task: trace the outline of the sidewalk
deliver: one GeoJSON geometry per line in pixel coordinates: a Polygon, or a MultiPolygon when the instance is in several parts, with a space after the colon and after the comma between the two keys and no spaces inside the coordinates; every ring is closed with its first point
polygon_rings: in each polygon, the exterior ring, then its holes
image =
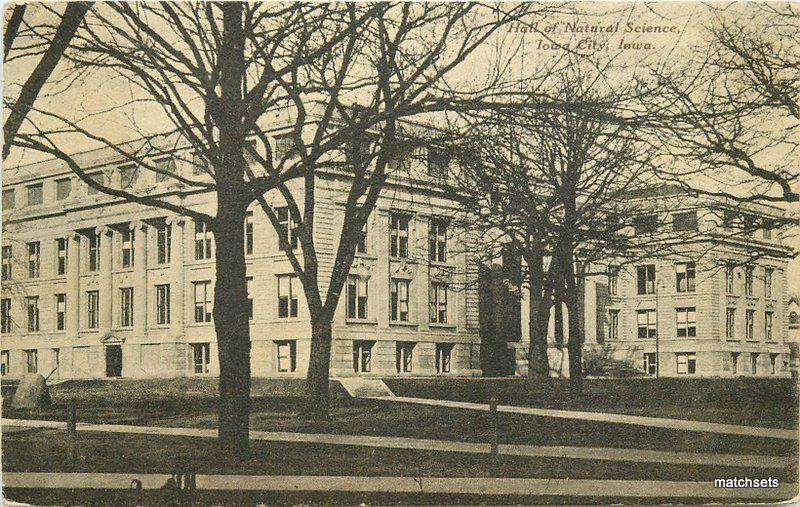
{"type": "MultiPolygon", "coordinates": [[[[514,456],[650,463],[783,469],[791,463],[791,457],[774,456],[694,453],[618,448],[557,446],[537,446],[510,444],[500,444],[497,449],[500,455],[514,456]]],[[[435,451],[486,454],[491,452],[491,444],[399,437],[258,431],[250,431],[250,439],[258,441],[289,442],[435,451]]],[[[77,431],[211,438],[216,438],[218,432],[214,429],[165,427],[78,423],[77,431]]],[[[3,432],[9,428],[44,428],[66,430],[66,423],[58,421],[3,419],[3,432]]]]}
{"type": "MultiPolygon", "coordinates": [[[[497,410],[501,412],[548,417],[635,425],[689,431],[703,432],[791,440],[798,440],[798,431],[790,429],[770,428],[697,421],[596,412],[549,409],[502,405],[498,405],[497,410]]],[[[390,397],[370,397],[370,399],[392,402],[409,403],[463,409],[486,411],[490,408],[487,404],[434,399],[394,396],[390,397]]]]}

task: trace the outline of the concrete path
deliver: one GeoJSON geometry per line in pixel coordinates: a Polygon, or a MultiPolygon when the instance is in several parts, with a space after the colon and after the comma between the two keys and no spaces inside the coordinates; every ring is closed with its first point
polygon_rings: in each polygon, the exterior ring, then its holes
{"type": "MultiPolygon", "coordinates": [[[[502,412],[538,416],[635,425],[679,430],[781,439],[786,440],[796,440],[798,436],[798,430],[758,427],[708,422],[608,413],[584,411],[577,411],[514,406],[498,405],[498,411],[502,412]]],[[[395,396],[393,397],[373,397],[370,399],[464,409],[487,411],[489,408],[488,404],[432,399],[395,396]]]]}
{"type": "MultiPolygon", "coordinates": [[[[775,456],[695,453],[621,448],[554,446],[538,446],[511,444],[499,444],[498,454],[510,456],[536,457],[653,463],[783,469],[791,463],[791,457],[775,456]]],[[[488,454],[492,451],[490,444],[400,437],[303,433],[258,431],[250,431],[250,439],[258,441],[292,442],[303,443],[450,452],[488,454]]],[[[218,432],[214,429],[161,427],[108,424],[77,423],[78,431],[209,438],[216,438],[218,432]]],[[[8,428],[45,428],[66,430],[66,423],[57,421],[8,419],[3,419],[3,432],[8,428]]]]}
{"type": "MultiPolygon", "coordinates": [[[[713,482],[625,480],[553,479],[449,477],[408,477],[308,476],[201,475],[196,475],[197,490],[273,491],[358,492],[452,494],[601,497],[656,498],[682,498],[787,500],[797,495],[797,484],[781,484],[776,488],[715,488],[713,482]]],[[[110,473],[34,473],[4,472],[3,477],[3,488],[91,489],[129,489],[134,478],[140,481],[144,490],[159,489],[168,479],[169,475],[110,473]]]]}

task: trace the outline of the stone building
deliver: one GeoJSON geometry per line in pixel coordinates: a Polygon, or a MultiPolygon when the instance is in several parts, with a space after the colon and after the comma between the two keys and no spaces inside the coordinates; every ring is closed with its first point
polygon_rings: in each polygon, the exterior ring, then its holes
{"type": "MultiPolygon", "coordinates": [[[[212,319],[214,279],[214,239],[210,231],[186,218],[96,193],[55,160],[6,169],[3,180],[2,313],[2,375],[16,376],[34,371],[51,378],[162,377],[218,374],[217,348],[212,319]]],[[[468,281],[468,253],[450,202],[424,182],[424,175],[441,167],[441,156],[429,157],[438,167],[425,167],[425,154],[410,162],[407,176],[391,178],[366,228],[333,323],[332,375],[473,375],[479,373],[479,344],[476,285],[468,281]]],[[[303,291],[282,249],[296,246],[290,233],[280,239],[262,211],[254,204],[246,222],[246,259],[251,310],[252,370],[254,376],[304,376],[307,366],[311,332],[303,291]]],[[[121,162],[115,154],[104,148],[75,155],[81,165],[112,186],[148,193],[197,210],[214,213],[214,193],[181,187],[175,181],[121,162]]],[[[330,168],[316,178],[316,237],[322,281],[333,264],[350,179],[346,171],[330,168]]],[[[153,161],[178,173],[200,177],[187,153],[162,152],[153,161]]],[[[291,232],[288,214],[274,195],[270,201],[291,232]]]]}

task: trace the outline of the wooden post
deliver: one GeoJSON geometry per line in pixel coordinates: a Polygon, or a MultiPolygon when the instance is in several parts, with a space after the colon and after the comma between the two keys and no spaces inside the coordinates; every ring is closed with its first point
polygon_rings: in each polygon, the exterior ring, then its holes
{"type": "Polygon", "coordinates": [[[494,459],[499,455],[498,444],[499,439],[498,432],[498,424],[497,399],[493,394],[489,401],[489,412],[491,435],[491,454],[494,459]]]}

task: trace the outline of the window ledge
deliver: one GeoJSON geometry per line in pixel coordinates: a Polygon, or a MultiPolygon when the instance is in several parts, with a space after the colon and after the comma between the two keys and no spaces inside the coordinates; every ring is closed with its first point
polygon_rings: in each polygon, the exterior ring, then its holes
{"type": "Polygon", "coordinates": [[[373,254],[367,253],[362,253],[356,252],[354,255],[355,257],[370,260],[377,260],[378,256],[373,254]]]}
{"type": "Polygon", "coordinates": [[[377,320],[371,319],[348,318],[346,318],[345,321],[346,324],[354,324],[373,325],[377,325],[377,320]]]}
{"type": "Polygon", "coordinates": [[[391,326],[412,327],[417,327],[419,323],[407,321],[390,321],[389,324],[391,326]]]}
{"type": "Polygon", "coordinates": [[[457,324],[445,323],[429,323],[429,327],[434,329],[453,330],[457,328],[457,324]]]}

